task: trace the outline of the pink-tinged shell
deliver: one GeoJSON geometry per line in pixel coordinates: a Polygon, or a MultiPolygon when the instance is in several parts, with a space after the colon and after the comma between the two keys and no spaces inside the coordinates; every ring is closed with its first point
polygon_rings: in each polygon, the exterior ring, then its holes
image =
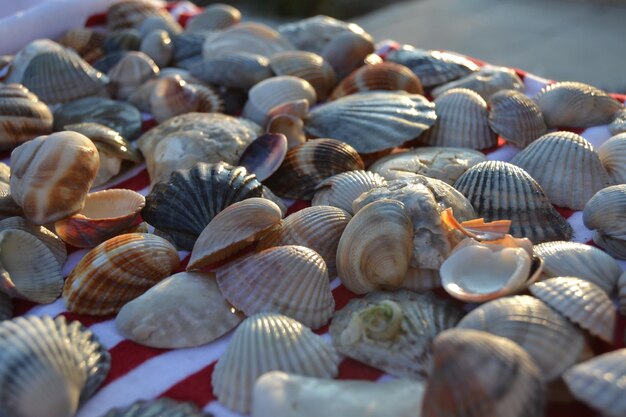
{"type": "Polygon", "coordinates": [[[156,78],[159,73],[159,68],[151,58],[142,52],[130,51],[112,68],[108,72],[110,83],[108,87],[110,93],[116,98],[122,100],[128,99],[134,91],[138,89],[141,85],[150,80],[156,78]]]}
{"type": "Polygon", "coordinates": [[[311,52],[303,51],[287,51],[275,54],[271,57],[270,66],[276,75],[289,75],[298,77],[307,81],[312,85],[316,92],[318,100],[322,101],[327,98],[336,83],[336,79],[333,67],[320,56],[311,52]]]}
{"type": "Polygon", "coordinates": [[[363,65],[365,60],[368,55],[374,52],[374,42],[372,37],[368,34],[362,31],[358,32],[346,31],[333,37],[325,46],[319,54],[333,67],[338,81],[343,79],[355,70],[363,65]]]}
{"type": "Polygon", "coordinates": [[[47,105],[25,87],[19,84],[4,84],[0,86],[0,150],[10,150],[21,144],[38,136],[52,133],[53,117],[47,105]]]}
{"type": "Polygon", "coordinates": [[[385,179],[379,175],[369,171],[356,170],[354,171],[348,171],[328,178],[319,183],[316,187],[316,192],[312,201],[312,206],[325,205],[332,206],[340,208],[353,215],[352,202],[363,193],[386,184],[385,179]]]}
{"type": "Polygon", "coordinates": [[[417,76],[408,68],[399,64],[389,62],[385,62],[374,65],[367,65],[360,67],[343,80],[333,91],[330,99],[333,100],[341,97],[359,92],[383,90],[395,91],[400,90],[413,94],[423,94],[424,90],[417,76]]]}
{"type": "Polygon", "coordinates": [[[304,132],[304,124],[301,118],[287,114],[280,114],[271,118],[267,126],[267,133],[282,134],[286,137],[289,150],[306,142],[306,136],[304,132]]]}
{"type": "Polygon", "coordinates": [[[287,153],[288,145],[287,138],[281,134],[268,133],[260,136],[250,143],[243,152],[237,165],[245,167],[251,173],[255,174],[259,181],[263,181],[271,176],[281,165],[287,153]]]}
{"type": "Polygon", "coordinates": [[[160,123],[172,117],[182,114],[193,112],[221,112],[223,105],[222,101],[218,94],[209,87],[198,85],[190,84],[178,77],[166,77],[156,81],[152,89],[150,96],[150,109],[157,122],[160,123]]]}
{"type": "Polygon", "coordinates": [[[489,114],[489,122],[492,129],[510,143],[520,148],[524,148],[536,139],[543,135],[548,131],[540,109],[537,104],[521,92],[514,90],[504,90],[492,95],[489,100],[490,113],[489,114]]]}
{"type": "Polygon", "coordinates": [[[615,184],[622,184],[626,183],[626,133],[617,135],[604,142],[598,149],[598,155],[604,167],[608,172],[611,178],[615,184]]]}
{"type": "Polygon", "coordinates": [[[217,3],[207,6],[202,13],[198,14],[188,21],[185,30],[187,32],[199,32],[213,30],[221,30],[226,29],[240,22],[241,20],[241,14],[239,10],[229,5],[217,3]]]}

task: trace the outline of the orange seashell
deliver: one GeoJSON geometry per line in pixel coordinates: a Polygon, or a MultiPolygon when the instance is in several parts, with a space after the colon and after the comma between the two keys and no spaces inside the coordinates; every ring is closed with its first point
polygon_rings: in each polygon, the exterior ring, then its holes
{"type": "Polygon", "coordinates": [[[402,65],[389,62],[379,63],[381,64],[363,66],[356,70],[346,78],[334,89],[330,98],[332,100],[341,97],[359,92],[381,90],[395,91],[402,90],[414,94],[423,94],[424,92],[422,85],[418,77],[408,68],[402,65]]]}

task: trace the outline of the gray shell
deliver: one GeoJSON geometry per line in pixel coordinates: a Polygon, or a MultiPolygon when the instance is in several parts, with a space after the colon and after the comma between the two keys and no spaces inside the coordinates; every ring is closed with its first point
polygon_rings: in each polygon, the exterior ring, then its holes
{"type": "Polygon", "coordinates": [[[511,89],[521,91],[525,88],[523,82],[512,69],[504,67],[498,67],[486,66],[475,72],[457,80],[437,87],[432,92],[433,97],[437,97],[449,90],[455,88],[464,88],[472,90],[478,93],[483,99],[488,100],[495,93],[501,90],[511,89]]]}
{"type": "Polygon", "coordinates": [[[188,22],[185,29],[187,32],[191,32],[215,30],[223,30],[238,23],[241,19],[241,14],[239,10],[234,7],[224,4],[217,3],[206,7],[203,12],[195,16],[191,19],[188,22]]]}
{"type": "Polygon", "coordinates": [[[182,403],[165,397],[149,401],[144,400],[140,400],[127,407],[113,409],[100,417],[190,417],[212,417],[212,414],[206,413],[198,409],[197,406],[191,403],[182,403]]]}
{"type": "Polygon", "coordinates": [[[274,75],[269,65],[269,60],[264,56],[247,52],[238,52],[227,55],[207,58],[198,62],[190,68],[190,72],[194,76],[207,83],[244,90],[247,90],[256,84],[274,75]]]}
{"type": "Polygon", "coordinates": [[[352,202],[363,193],[375,188],[386,184],[385,179],[379,175],[370,171],[354,170],[335,175],[320,182],[316,187],[316,191],[311,203],[313,206],[326,205],[338,207],[353,215],[352,202]]]}
{"type": "Polygon", "coordinates": [[[519,91],[513,90],[503,90],[492,95],[489,101],[490,112],[489,117],[489,123],[494,132],[496,132],[509,142],[520,148],[524,148],[536,139],[545,134],[547,130],[547,128],[540,109],[535,102],[519,91]]]}
{"type": "Polygon", "coordinates": [[[318,15],[313,17],[290,23],[283,24],[278,27],[278,30],[284,38],[288,39],[296,48],[320,54],[326,45],[336,36],[345,32],[363,32],[359,26],[338,20],[328,16],[318,15]]]}

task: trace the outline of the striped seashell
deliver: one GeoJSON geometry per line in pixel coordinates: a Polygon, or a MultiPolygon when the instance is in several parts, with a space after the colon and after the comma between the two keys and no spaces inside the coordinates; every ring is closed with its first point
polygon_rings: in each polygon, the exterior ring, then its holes
{"type": "Polygon", "coordinates": [[[224,297],[237,309],[249,316],[262,312],[270,312],[279,313],[299,321],[304,325],[316,329],[327,324],[334,311],[335,303],[330,289],[328,271],[322,257],[315,251],[304,246],[289,245],[270,248],[230,263],[218,269],[216,273],[217,284],[224,297]]]}
{"type": "Polygon", "coordinates": [[[477,92],[486,102],[495,93],[502,90],[512,90],[523,91],[524,87],[524,83],[517,75],[514,70],[504,67],[485,66],[479,70],[457,80],[442,85],[432,90],[431,95],[436,98],[451,89],[455,89],[460,88],[467,89],[477,92]]]}
{"type": "Polygon", "coordinates": [[[113,32],[108,35],[104,42],[103,47],[105,54],[112,54],[118,52],[139,51],[142,39],[142,35],[140,31],[136,29],[126,28],[128,29],[120,29],[113,32]]]}
{"type": "Polygon", "coordinates": [[[267,125],[267,133],[282,134],[287,138],[287,149],[289,150],[305,143],[307,139],[304,130],[304,123],[300,117],[288,114],[279,114],[271,118],[267,125]]]}
{"type": "Polygon", "coordinates": [[[613,119],[609,125],[609,129],[612,135],[616,135],[626,131],[626,109],[622,109],[616,113],[613,119]]]}
{"type": "Polygon", "coordinates": [[[108,87],[110,93],[116,98],[121,100],[125,100],[138,88],[148,80],[156,78],[159,72],[159,69],[151,58],[142,52],[132,51],[126,54],[114,67],[109,70],[108,75],[110,79],[110,83],[108,87]]]}
{"type": "Polygon", "coordinates": [[[446,146],[476,149],[484,149],[497,145],[497,136],[491,129],[489,125],[487,105],[484,99],[474,92],[467,89],[451,89],[435,99],[434,103],[437,115],[437,119],[434,125],[425,134],[421,139],[423,143],[432,146],[446,146]]]}
{"type": "Polygon", "coordinates": [[[275,30],[264,24],[248,22],[249,23],[240,23],[224,30],[212,32],[207,36],[203,45],[202,54],[204,59],[222,56],[237,52],[247,52],[261,55],[269,58],[274,54],[280,52],[294,49],[288,40],[275,30]]]}
{"type": "Polygon", "coordinates": [[[171,60],[173,55],[173,49],[174,47],[171,39],[168,33],[164,30],[160,29],[156,29],[145,36],[141,41],[139,50],[151,58],[159,68],[166,67],[171,60]]]}
{"type": "Polygon", "coordinates": [[[66,31],[58,41],[59,44],[74,50],[87,62],[91,64],[104,55],[103,46],[106,36],[105,34],[88,28],[75,28],[66,31]]]}
{"type": "Polygon", "coordinates": [[[106,18],[107,28],[110,32],[120,29],[138,27],[148,16],[162,16],[165,12],[160,9],[159,5],[149,0],[125,0],[111,5],[108,9],[106,18]]]}
{"type": "Polygon", "coordinates": [[[532,98],[542,111],[546,125],[550,128],[568,127],[575,128],[584,128],[596,125],[607,124],[611,122],[616,114],[623,106],[619,101],[611,97],[603,91],[589,85],[577,82],[557,82],[546,86],[532,98]]]}
{"type": "Polygon", "coordinates": [[[267,133],[258,137],[246,147],[239,160],[238,165],[243,166],[252,173],[261,181],[263,181],[270,177],[281,165],[287,153],[288,147],[288,140],[283,134],[277,134],[267,133]]]}
{"type": "Polygon", "coordinates": [[[273,202],[267,199],[253,197],[235,203],[227,207],[216,215],[198,237],[194,245],[189,262],[186,269],[189,271],[203,268],[221,261],[237,253],[243,249],[255,243],[261,236],[280,224],[282,216],[281,209],[273,202]]]}
{"type": "Polygon", "coordinates": [[[335,175],[320,182],[316,187],[316,191],[312,201],[312,206],[317,206],[324,205],[338,207],[353,215],[353,210],[352,205],[353,201],[363,193],[386,184],[385,179],[379,175],[370,171],[354,170],[335,175]]]}
{"type": "Polygon", "coordinates": [[[8,73],[3,82],[8,83],[21,83],[25,70],[33,58],[38,55],[45,52],[57,52],[61,54],[68,53],[67,49],[55,42],[49,39],[38,39],[31,42],[21,49],[13,58],[8,69],[8,73]]]}
{"type": "Polygon", "coordinates": [[[451,329],[441,333],[434,341],[434,368],[431,376],[427,382],[421,415],[425,417],[450,417],[455,416],[478,417],[540,417],[544,415],[547,391],[539,370],[531,357],[515,343],[507,339],[483,332],[464,329],[451,329]],[[459,385],[460,375],[465,382],[459,385]]]}
{"type": "Polygon", "coordinates": [[[607,343],[612,343],[616,318],[612,301],[604,290],[588,281],[573,277],[558,277],[535,283],[528,288],[532,294],[569,319],[594,335],[599,337],[607,343]]]}
{"type": "Polygon", "coordinates": [[[273,55],[270,60],[270,66],[274,73],[279,76],[285,75],[298,77],[307,81],[312,85],[316,92],[317,98],[320,102],[326,99],[337,82],[333,68],[320,55],[305,51],[285,51],[273,55]]]}
{"type": "Polygon", "coordinates": [[[10,150],[21,144],[38,136],[52,133],[53,118],[48,106],[26,88],[19,84],[2,84],[0,87],[0,150],[10,150]]]}
{"type": "Polygon", "coordinates": [[[0,322],[13,318],[13,305],[8,295],[4,293],[0,292],[0,322]]]}
{"type": "Polygon", "coordinates": [[[626,183],[626,133],[617,135],[604,142],[598,149],[598,155],[604,167],[608,172],[614,184],[622,184],[626,183]]]}
{"type": "Polygon", "coordinates": [[[509,142],[520,148],[524,148],[536,139],[543,135],[548,131],[540,109],[537,104],[521,92],[514,90],[502,90],[492,95],[489,100],[490,113],[489,114],[489,124],[493,131],[500,135],[509,142]]]}
{"type": "Polygon", "coordinates": [[[434,104],[430,102],[422,96],[396,92],[372,92],[354,94],[317,107],[310,111],[305,122],[305,129],[308,135],[315,137],[331,137],[345,142],[352,146],[360,153],[371,153],[392,148],[417,137],[434,124],[437,117],[434,104]]]}
{"type": "Polygon", "coordinates": [[[278,30],[284,38],[289,39],[297,49],[301,50],[310,51],[319,54],[329,42],[337,36],[345,32],[358,33],[363,33],[363,29],[355,24],[346,22],[324,15],[319,15],[293,22],[286,23],[278,26],[278,30]]]}
{"type": "Polygon", "coordinates": [[[527,237],[534,243],[555,240],[569,240],[573,232],[571,225],[554,209],[539,184],[524,170],[514,165],[499,161],[487,161],[478,164],[469,169],[455,182],[454,187],[466,196],[480,217],[484,217],[486,221],[501,220],[512,220],[510,234],[517,237],[527,237]]]}
{"type": "Polygon", "coordinates": [[[337,81],[342,80],[358,68],[364,65],[366,59],[375,49],[373,37],[361,30],[351,30],[338,34],[331,39],[319,53],[331,66],[335,72],[337,81]]]}
{"type": "Polygon", "coordinates": [[[361,298],[352,299],[346,306],[335,314],[329,330],[332,338],[333,344],[340,353],[386,372],[396,377],[423,380],[432,371],[432,342],[439,333],[457,324],[463,313],[449,301],[440,299],[431,294],[419,294],[404,290],[393,292],[372,292],[361,298]]]}
{"type": "Polygon", "coordinates": [[[185,30],[188,32],[204,31],[223,30],[228,28],[240,22],[241,20],[241,12],[233,6],[218,3],[207,6],[203,11],[203,12],[195,16],[188,21],[185,30]]]}
{"type": "Polygon", "coordinates": [[[272,313],[260,313],[246,319],[235,331],[226,351],[219,359],[212,375],[212,385],[218,400],[228,408],[245,414],[251,410],[252,391],[257,378],[269,371],[278,370],[308,376],[331,379],[337,375],[339,358],[334,348],[326,343],[322,337],[316,335],[300,323],[283,315],[272,313]]]}
{"type": "Polygon", "coordinates": [[[258,54],[246,52],[238,52],[230,54],[216,57],[210,57],[199,62],[190,68],[190,72],[194,76],[207,83],[244,90],[247,90],[264,80],[273,76],[269,59],[264,56],[258,54]]]}
{"type": "Polygon", "coordinates": [[[58,236],[43,226],[35,225],[24,218],[17,216],[7,217],[0,221],[0,231],[9,230],[18,230],[26,232],[34,236],[45,245],[46,245],[60,265],[64,264],[67,258],[67,252],[65,244],[58,236]]]}
{"type": "Polygon", "coordinates": [[[84,256],[72,271],[65,282],[63,294],[68,310],[75,313],[101,316],[117,313],[128,302],[139,296],[157,283],[170,275],[179,265],[179,257],[175,249],[169,242],[155,235],[140,233],[131,233],[114,237],[97,246],[84,256]]]}
{"type": "Polygon", "coordinates": [[[622,315],[626,315],[626,271],[623,271],[619,277],[618,282],[619,307],[619,310],[622,315]]]}
{"type": "Polygon", "coordinates": [[[315,187],[322,181],[342,172],[364,169],[364,164],[356,150],[350,145],[334,139],[315,139],[304,143],[289,150],[279,169],[265,181],[266,185],[279,196],[286,198],[299,199],[311,199],[315,191],[315,187]]]}
{"type": "Polygon", "coordinates": [[[626,390],[622,382],[626,374],[626,349],[622,348],[596,357],[571,368],[564,374],[563,378],[569,390],[574,397],[599,411],[605,416],[618,417],[626,414],[626,390]]]}
{"type": "Polygon", "coordinates": [[[551,381],[557,378],[577,361],[583,350],[584,338],[581,332],[565,318],[538,299],[524,295],[497,299],[486,303],[468,313],[458,324],[458,328],[481,330],[510,339],[523,347],[534,360],[541,371],[541,376],[544,381],[551,381]]]}
{"type": "Polygon", "coordinates": [[[51,317],[26,316],[0,322],[0,389],[3,394],[0,404],[0,414],[8,416],[33,417],[63,417],[75,415],[80,404],[85,403],[95,392],[103,382],[109,372],[111,357],[94,334],[77,321],[67,323],[65,317],[59,315],[54,321],[51,317]]]}
{"type": "Polygon", "coordinates": [[[116,408],[109,411],[101,417],[152,417],[157,415],[160,417],[209,417],[213,414],[206,413],[198,409],[195,404],[188,402],[179,402],[166,397],[162,397],[154,400],[139,400],[128,406],[123,408],[116,408]]]}
{"type": "Polygon", "coordinates": [[[604,235],[622,240],[626,240],[626,184],[620,184],[604,188],[594,194],[584,207],[583,217],[583,221],[586,227],[604,235]]]}
{"type": "Polygon", "coordinates": [[[193,112],[219,112],[223,104],[218,94],[209,87],[187,83],[179,78],[167,77],[156,80],[150,96],[150,109],[157,122],[161,123],[170,118],[178,115],[193,112]]]}
{"type": "Polygon", "coordinates": [[[401,90],[413,94],[424,94],[423,88],[419,79],[410,69],[402,65],[389,62],[386,62],[374,65],[365,65],[357,69],[341,81],[333,91],[330,99],[334,100],[338,98],[359,92],[363,92],[381,90],[396,91],[401,90]]]}

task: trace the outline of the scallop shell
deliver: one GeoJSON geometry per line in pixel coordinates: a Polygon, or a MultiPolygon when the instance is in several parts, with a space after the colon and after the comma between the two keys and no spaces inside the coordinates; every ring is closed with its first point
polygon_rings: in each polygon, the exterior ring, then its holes
{"type": "Polygon", "coordinates": [[[273,76],[269,59],[264,56],[255,53],[245,52],[235,52],[227,55],[207,58],[200,61],[189,69],[191,74],[203,81],[208,83],[226,87],[247,90],[260,82],[273,76]]]}
{"type": "Polygon", "coordinates": [[[18,84],[4,84],[0,86],[0,150],[10,150],[21,144],[38,136],[52,133],[52,114],[46,104],[39,100],[37,96],[24,87],[18,84]]]}
{"type": "Polygon", "coordinates": [[[67,252],[65,244],[58,236],[43,226],[36,225],[21,217],[15,216],[13,217],[8,217],[0,221],[0,231],[9,230],[18,230],[26,232],[32,235],[48,247],[59,264],[59,265],[63,265],[67,258],[67,252]]]}
{"type": "Polygon", "coordinates": [[[125,100],[140,86],[148,80],[156,78],[159,72],[159,68],[149,56],[141,52],[132,51],[126,54],[114,67],[109,70],[108,75],[110,79],[109,90],[112,95],[118,99],[125,100]]]}
{"type": "Polygon", "coordinates": [[[276,53],[294,49],[290,42],[279,33],[270,27],[260,23],[252,23],[239,23],[225,30],[213,32],[207,36],[203,46],[202,53],[203,58],[206,59],[227,55],[234,52],[247,52],[269,57],[276,53]]]}
{"type": "Polygon", "coordinates": [[[626,133],[614,136],[602,144],[598,149],[598,155],[604,167],[608,172],[614,184],[622,184],[626,183],[626,133]]]}
{"type": "Polygon", "coordinates": [[[276,313],[259,313],[245,320],[236,330],[226,351],[219,359],[212,375],[212,386],[219,401],[227,407],[238,412],[246,413],[250,411],[252,399],[252,392],[256,379],[265,373],[274,370],[279,370],[306,376],[325,378],[331,378],[337,375],[339,358],[334,348],[326,343],[323,338],[312,333],[311,330],[294,320],[276,313]]]}
{"type": "Polygon", "coordinates": [[[610,132],[614,135],[624,132],[626,132],[626,109],[622,109],[615,114],[614,118],[610,124],[609,127],[610,132]]]}
{"type": "Polygon", "coordinates": [[[338,81],[343,79],[355,70],[363,65],[367,56],[373,53],[375,49],[373,38],[368,34],[362,31],[347,31],[334,36],[319,53],[331,66],[334,70],[338,81]]]}
{"type": "Polygon", "coordinates": [[[187,83],[180,78],[166,77],[167,78],[158,79],[155,83],[150,96],[150,109],[157,122],[161,123],[172,117],[182,114],[193,112],[219,112],[222,107],[221,97],[209,87],[187,83]]]}
{"type": "Polygon", "coordinates": [[[439,86],[432,91],[432,96],[436,98],[451,89],[460,88],[468,89],[474,91],[480,95],[484,100],[488,100],[495,93],[501,90],[513,90],[522,91],[524,88],[524,83],[517,75],[514,70],[504,67],[485,66],[478,71],[452,82],[439,86]]]}
{"type": "Polygon", "coordinates": [[[239,10],[227,4],[221,4],[217,3],[206,7],[203,12],[195,16],[188,21],[185,30],[188,32],[220,30],[226,29],[240,22],[241,20],[241,14],[239,10]]]}
{"type": "Polygon", "coordinates": [[[547,391],[539,370],[530,356],[516,344],[505,338],[499,337],[483,332],[461,329],[452,329],[442,333],[434,340],[434,370],[427,382],[421,415],[425,417],[450,417],[454,416],[481,417],[540,417],[544,415],[547,391]],[[463,378],[463,383],[459,384],[459,378],[463,378]]]}
{"type": "Polygon", "coordinates": [[[307,139],[304,130],[304,123],[301,118],[288,114],[279,114],[271,118],[267,125],[267,132],[277,134],[282,134],[286,137],[288,150],[305,143],[307,139]]]}
{"type": "Polygon", "coordinates": [[[539,106],[543,114],[546,125],[550,128],[566,127],[581,128],[610,123],[618,111],[624,107],[621,103],[601,90],[589,85],[577,82],[557,82],[546,86],[532,98],[539,106]]]}
{"type": "Polygon", "coordinates": [[[138,27],[148,16],[162,16],[165,12],[161,10],[158,4],[148,0],[125,0],[120,2],[113,4],[108,8],[106,17],[107,29],[112,32],[118,29],[125,28],[138,27]]]}
{"type": "Polygon", "coordinates": [[[548,131],[540,109],[537,104],[521,92],[514,90],[503,90],[492,95],[489,100],[490,113],[489,114],[489,124],[493,131],[500,135],[509,142],[520,148],[524,148],[536,139],[543,135],[548,131]]]}
{"type": "Polygon", "coordinates": [[[118,408],[112,409],[100,417],[153,417],[157,415],[160,417],[210,417],[213,415],[199,410],[195,404],[188,402],[178,402],[167,397],[164,397],[153,400],[139,400],[124,408],[118,408]]]}
{"type": "Polygon", "coordinates": [[[140,233],[131,233],[114,237],[96,247],[84,256],[72,271],[65,282],[63,294],[68,310],[75,313],[101,316],[117,313],[128,302],[139,296],[157,283],[170,275],[179,265],[179,257],[175,249],[169,242],[155,235],[140,233]]]}
{"type": "Polygon", "coordinates": [[[13,318],[13,305],[8,295],[0,292],[0,322],[13,318]]]}
{"type": "Polygon", "coordinates": [[[173,54],[173,44],[168,32],[158,29],[147,34],[142,40],[139,50],[149,56],[159,68],[166,67],[172,58],[173,54]]]}
{"type": "Polygon", "coordinates": [[[379,175],[370,171],[357,170],[346,172],[332,176],[320,182],[316,187],[316,192],[312,200],[312,205],[317,206],[324,205],[337,207],[344,210],[349,213],[353,214],[352,204],[355,199],[365,192],[386,184],[385,179],[379,175]]]}
{"type": "Polygon", "coordinates": [[[404,290],[394,292],[378,292],[368,293],[365,297],[352,299],[344,308],[335,314],[329,330],[335,347],[340,353],[382,370],[394,376],[415,379],[422,379],[430,373],[432,365],[432,343],[437,334],[444,330],[455,326],[462,316],[462,312],[447,301],[441,300],[430,294],[419,294],[404,290]]]}
{"type": "Polygon", "coordinates": [[[110,54],[118,52],[134,51],[138,51],[141,45],[142,35],[140,31],[136,29],[126,28],[128,29],[120,29],[108,35],[104,42],[103,47],[105,53],[110,54]]]}
{"type": "Polygon", "coordinates": [[[78,53],[87,63],[92,63],[101,57],[104,53],[102,48],[106,35],[100,32],[87,28],[75,28],[66,31],[58,41],[59,44],[72,49],[78,53]]]}
{"type": "Polygon", "coordinates": [[[556,211],[539,185],[531,176],[522,169],[509,163],[498,161],[486,161],[472,167],[457,180],[454,187],[466,196],[480,217],[484,217],[486,221],[505,219],[511,220],[511,234],[517,237],[527,237],[535,243],[553,240],[569,240],[573,232],[571,225],[556,211]]]}
{"type": "Polygon", "coordinates": [[[317,107],[310,112],[305,123],[306,132],[315,137],[329,137],[344,141],[355,148],[360,153],[370,153],[392,148],[417,137],[434,124],[437,117],[434,104],[430,102],[422,96],[396,92],[371,92],[354,94],[317,107]]]}
{"type": "Polygon", "coordinates": [[[320,15],[293,22],[283,24],[278,27],[278,30],[284,38],[289,39],[297,49],[309,51],[319,54],[336,36],[345,32],[356,33],[363,33],[363,29],[357,25],[352,23],[348,23],[328,16],[320,15]]]}
{"type": "Polygon", "coordinates": [[[321,101],[325,100],[337,82],[333,68],[320,55],[305,51],[286,51],[272,55],[270,62],[270,66],[274,73],[279,76],[285,75],[299,77],[309,82],[316,91],[317,99],[321,101]]]}
{"type": "Polygon", "coordinates": [[[252,173],[254,173],[261,182],[270,177],[281,165],[287,153],[288,147],[288,143],[287,139],[284,135],[268,133],[258,137],[246,147],[241,156],[238,165],[243,166],[252,173]]]}
{"type": "Polygon", "coordinates": [[[565,318],[550,308],[544,302],[532,297],[523,295],[494,300],[480,306],[466,315],[457,327],[480,330],[511,339],[527,351],[541,370],[542,378],[546,381],[554,380],[575,363],[582,353],[584,338],[579,330],[565,318]]]}
{"type": "Polygon", "coordinates": [[[626,184],[620,184],[604,188],[594,194],[584,207],[583,217],[583,221],[586,227],[604,235],[621,240],[626,240],[626,184]]]}
{"type": "Polygon", "coordinates": [[[332,93],[331,100],[359,92],[382,90],[396,91],[401,90],[413,94],[423,94],[424,92],[422,85],[418,77],[409,69],[402,65],[390,62],[386,62],[375,65],[367,65],[360,67],[339,83],[332,93]]]}

